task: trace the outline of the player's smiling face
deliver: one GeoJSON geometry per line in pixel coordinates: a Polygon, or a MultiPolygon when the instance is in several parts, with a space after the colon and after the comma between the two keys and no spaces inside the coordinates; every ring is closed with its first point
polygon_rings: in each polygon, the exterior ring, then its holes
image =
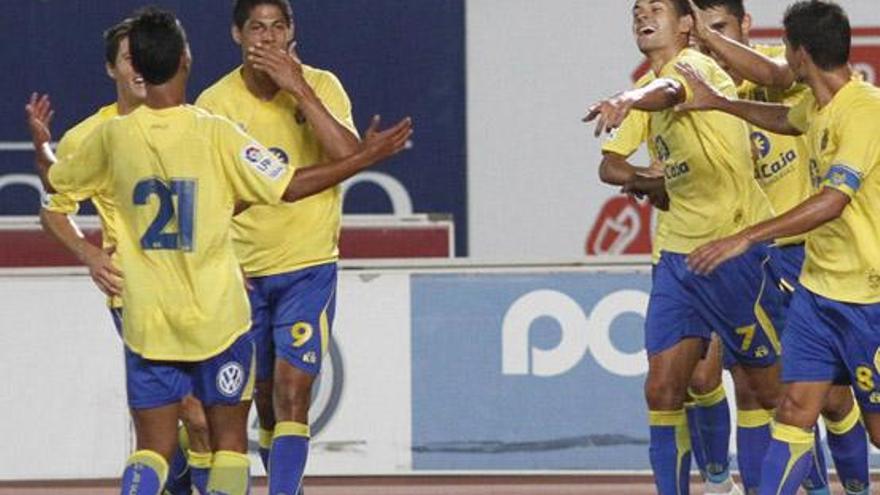
{"type": "Polygon", "coordinates": [[[263,46],[286,50],[293,39],[294,29],[280,8],[271,4],[259,4],[252,9],[248,18],[241,29],[233,25],[233,37],[242,49],[243,60],[247,63],[248,48],[259,44],[263,46]]]}
{"type": "Polygon", "coordinates": [[[119,94],[130,103],[135,104],[140,104],[146,97],[146,91],[143,78],[135,71],[132,65],[128,37],[124,37],[120,42],[115,62],[112,66],[108,64],[107,69],[109,76],[115,80],[119,94]]]}
{"type": "Polygon", "coordinates": [[[640,50],[644,53],[655,50],[671,48],[677,43],[680,36],[689,32],[689,25],[683,21],[690,16],[680,16],[671,0],[637,0],[633,8],[633,32],[640,50]]]}

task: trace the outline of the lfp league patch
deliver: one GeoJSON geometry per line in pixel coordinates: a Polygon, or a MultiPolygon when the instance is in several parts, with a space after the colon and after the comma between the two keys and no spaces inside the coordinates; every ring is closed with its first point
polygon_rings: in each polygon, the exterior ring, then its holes
{"type": "Polygon", "coordinates": [[[242,149],[241,155],[244,162],[261,174],[272,180],[276,180],[283,175],[285,168],[285,164],[276,158],[271,152],[256,144],[253,143],[246,146],[242,149]]]}

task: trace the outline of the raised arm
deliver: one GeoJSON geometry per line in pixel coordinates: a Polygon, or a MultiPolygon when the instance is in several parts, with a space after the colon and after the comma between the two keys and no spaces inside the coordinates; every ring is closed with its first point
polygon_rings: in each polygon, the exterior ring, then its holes
{"type": "Polygon", "coordinates": [[[35,166],[44,188],[48,192],[54,192],[48,180],[48,170],[57,161],[50,144],[51,137],[50,125],[55,111],[51,108],[51,104],[48,94],[40,95],[33,93],[25,107],[28,127],[31,134],[35,153],[35,166]]]}
{"type": "Polygon", "coordinates": [[[311,126],[324,152],[325,157],[332,160],[342,159],[358,151],[359,140],[357,136],[331,113],[303,76],[302,64],[295,50],[295,44],[286,52],[258,45],[250,50],[249,57],[254,63],[254,67],[267,73],[281,89],[288,92],[297,100],[300,110],[311,126]]]}
{"type": "Polygon", "coordinates": [[[699,73],[691,67],[685,64],[676,65],[676,70],[685,77],[693,93],[690,101],[675,106],[677,111],[695,111],[718,110],[738,117],[756,126],[778,134],[793,135],[801,135],[802,131],[793,126],[789,120],[790,107],[779,104],[772,104],[731,99],[723,95],[707,84],[699,73]]]}
{"type": "Polygon", "coordinates": [[[674,79],[661,78],[655,80],[640,88],[628,90],[596,103],[589,108],[586,117],[582,120],[587,123],[597,119],[594,135],[598,137],[603,132],[610,132],[621,124],[632,109],[648,111],[657,111],[671,108],[685,100],[686,91],[683,85],[674,79]]]}
{"type": "Polygon", "coordinates": [[[701,9],[695,4],[694,0],[689,0],[694,14],[694,28],[693,33],[697,40],[710,50],[716,58],[728,65],[731,69],[746,79],[762,86],[784,89],[790,88],[795,81],[794,75],[786,62],[772,59],[758,52],[751,48],[725,36],[710,26],[706,21],[701,9]]]}
{"type": "Polygon", "coordinates": [[[284,201],[293,202],[318,193],[343,181],[363,170],[402,151],[413,132],[411,118],[405,118],[394,126],[384,131],[379,131],[380,118],[375,116],[363,142],[360,144],[357,151],[343,159],[309,167],[297,169],[283,196],[284,201]]]}

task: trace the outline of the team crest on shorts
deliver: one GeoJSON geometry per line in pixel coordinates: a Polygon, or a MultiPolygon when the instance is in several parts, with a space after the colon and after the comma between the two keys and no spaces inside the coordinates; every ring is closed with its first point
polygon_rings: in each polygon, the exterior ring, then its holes
{"type": "Polygon", "coordinates": [[[226,363],[218,372],[216,379],[217,388],[225,397],[235,397],[240,393],[245,382],[245,371],[242,365],[237,362],[226,363]]]}

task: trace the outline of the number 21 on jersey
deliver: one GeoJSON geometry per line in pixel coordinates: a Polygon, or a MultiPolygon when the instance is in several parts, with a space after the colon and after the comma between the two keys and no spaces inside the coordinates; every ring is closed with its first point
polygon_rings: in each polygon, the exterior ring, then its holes
{"type": "Polygon", "coordinates": [[[151,196],[156,196],[159,202],[159,207],[155,218],[141,238],[140,245],[145,250],[180,250],[190,252],[194,249],[194,227],[196,190],[196,181],[189,179],[172,179],[169,184],[157,178],[151,178],[138,181],[133,193],[133,204],[140,206],[148,205],[151,196]],[[178,232],[168,231],[169,224],[176,220],[178,232]]]}

